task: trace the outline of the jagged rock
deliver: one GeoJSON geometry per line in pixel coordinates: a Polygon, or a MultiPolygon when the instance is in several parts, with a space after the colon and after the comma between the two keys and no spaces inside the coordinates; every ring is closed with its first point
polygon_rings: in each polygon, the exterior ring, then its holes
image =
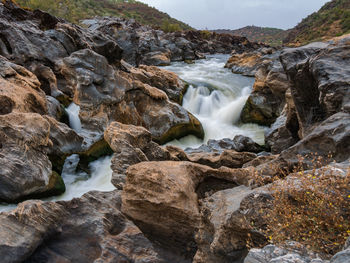
{"type": "MultiPolygon", "coordinates": [[[[306,156],[315,153],[319,156],[325,158],[325,161],[332,161],[326,159],[331,154],[333,161],[342,162],[348,159],[350,147],[349,141],[350,133],[350,114],[342,112],[339,113],[335,114],[317,126],[305,137],[296,144],[288,149],[282,152],[279,158],[287,162],[291,166],[298,164],[298,155],[306,156]]],[[[303,163],[312,167],[312,163],[310,163],[312,157],[304,159],[303,163]]]]}
{"type": "Polygon", "coordinates": [[[66,202],[56,202],[28,201],[20,204],[17,209],[9,213],[1,213],[0,218],[0,233],[1,237],[0,244],[0,254],[3,262],[75,262],[79,263],[96,262],[169,262],[167,259],[163,259],[150,241],[141,233],[139,229],[120,212],[120,194],[117,190],[109,193],[93,192],[86,194],[81,198],[66,202]]]}
{"type": "Polygon", "coordinates": [[[257,157],[256,154],[247,152],[238,152],[231,150],[226,150],[222,152],[214,152],[210,153],[204,152],[194,153],[188,154],[188,160],[192,162],[209,166],[213,168],[219,168],[223,166],[231,168],[240,168],[246,163],[251,161],[257,157]]]}
{"type": "Polygon", "coordinates": [[[170,153],[152,141],[151,133],[142,127],[130,125],[125,125],[114,121],[105,132],[105,139],[115,153],[112,159],[112,165],[111,167],[113,171],[112,182],[118,189],[122,189],[125,182],[127,168],[132,165],[145,161],[151,161],[170,160],[170,153]]]}
{"type": "Polygon", "coordinates": [[[47,154],[52,146],[50,138],[50,124],[46,119],[35,113],[11,113],[9,114],[0,116],[0,136],[1,140],[0,155],[1,168],[0,173],[0,200],[8,202],[12,202],[29,197],[41,197],[62,194],[65,190],[65,186],[61,177],[56,173],[52,171],[52,166],[47,154]]]}
{"type": "Polygon", "coordinates": [[[154,66],[150,66],[140,65],[139,68],[129,68],[130,74],[128,77],[130,77],[135,80],[138,80],[149,85],[157,88],[164,91],[167,95],[169,99],[182,105],[182,99],[187,89],[188,85],[182,80],[174,73],[154,66]]]}
{"type": "Polygon", "coordinates": [[[215,263],[238,262],[244,258],[247,253],[247,241],[252,240],[257,245],[265,244],[266,240],[263,234],[253,229],[251,222],[254,222],[254,226],[257,230],[264,225],[264,221],[258,211],[263,210],[269,206],[270,194],[266,191],[262,189],[257,189],[253,191],[245,186],[238,187],[217,192],[201,201],[201,223],[196,238],[198,249],[193,262],[200,263],[215,263]]]}
{"type": "Polygon", "coordinates": [[[219,190],[234,187],[239,179],[236,177],[235,170],[226,168],[215,169],[205,166],[188,162],[145,162],[131,166],[127,171],[127,178],[122,195],[122,211],[132,219],[151,240],[157,240],[164,246],[191,257],[195,250],[194,238],[195,230],[199,222],[199,216],[198,199],[219,190]]]}
{"type": "Polygon", "coordinates": [[[79,135],[65,124],[59,122],[53,118],[48,116],[43,117],[49,122],[50,128],[50,132],[49,137],[53,145],[50,150],[48,154],[51,162],[53,170],[60,174],[61,174],[65,160],[69,155],[81,152],[83,151],[83,144],[84,138],[79,135]]]}
{"type": "Polygon", "coordinates": [[[309,263],[328,263],[328,260],[323,260],[316,255],[316,254],[312,252],[307,250],[304,246],[298,243],[294,242],[289,242],[286,248],[281,248],[274,245],[268,245],[261,249],[251,249],[248,254],[243,263],[284,263],[288,262],[309,263]]]}
{"type": "Polygon", "coordinates": [[[277,51],[270,55],[266,55],[261,58],[262,62],[258,67],[255,76],[255,81],[252,93],[248,99],[241,113],[241,120],[246,123],[250,122],[268,126],[272,124],[280,114],[284,106],[285,100],[284,95],[288,88],[288,82],[287,77],[279,60],[280,51],[277,51]]]}
{"type": "Polygon", "coordinates": [[[268,58],[269,59],[266,55],[271,55],[275,50],[272,48],[260,48],[262,49],[255,50],[251,52],[236,53],[235,50],[227,62],[224,68],[228,68],[233,70],[231,71],[236,74],[240,74],[248,76],[254,77],[257,71],[261,64],[265,62],[268,58]]]}
{"type": "Polygon", "coordinates": [[[201,153],[205,152],[210,153],[221,153],[225,151],[226,150],[233,150],[239,152],[247,152],[258,153],[263,151],[264,147],[261,146],[253,141],[251,138],[240,135],[236,135],[233,140],[228,138],[226,138],[219,140],[210,140],[205,144],[201,145],[200,147],[195,149],[191,148],[187,148],[185,149],[186,153],[190,154],[195,153],[201,153]]]}
{"type": "Polygon", "coordinates": [[[45,94],[44,92],[40,90],[40,83],[34,74],[24,68],[9,61],[0,55],[0,100],[1,106],[0,113],[1,115],[10,113],[14,111],[21,112],[33,112],[41,114],[47,114],[47,106],[45,94]]]}
{"type": "Polygon", "coordinates": [[[133,20],[128,20],[121,18],[102,17],[104,18],[96,18],[83,21],[89,28],[92,32],[101,32],[113,38],[124,50],[123,58],[129,63],[137,66],[143,63],[149,65],[160,65],[167,64],[171,61],[178,61],[193,60],[203,58],[202,53],[229,53],[233,50],[240,52],[247,50],[252,50],[263,45],[249,42],[246,38],[230,35],[213,33],[208,35],[204,35],[200,32],[194,31],[169,33],[165,33],[160,30],[155,30],[148,26],[143,26],[133,20]]]}

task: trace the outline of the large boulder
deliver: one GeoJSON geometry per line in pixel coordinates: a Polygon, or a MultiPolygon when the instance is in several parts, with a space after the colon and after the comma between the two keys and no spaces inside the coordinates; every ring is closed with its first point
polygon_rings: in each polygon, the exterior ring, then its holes
{"type": "Polygon", "coordinates": [[[100,262],[167,262],[172,259],[162,258],[159,254],[157,248],[143,235],[139,229],[120,212],[120,192],[114,191],[106,193],[92,192],[85,195],[82,198],[60,203],[36,201],[29,201],[22,203],[12,212],[0,214],[0,253],[3,263],[16,262],[75,262],[79,263],[100,262]]]}
{"type": "Polygon", "coordinates": [[[252,190],[244,185],[230,189],[219,191],[201,201],[201,220],[196,239],[198,245],[198,249],[193,262],[200,263],[219,263],[238,262],[244,258],[247,253],[247,243],[252,241],[251,245],[256,246],[264,244],[266,240],[263,233],[256,230],[264,226],[265,222],[260,213],[270,206],[268,201],[272,198],[266,189],[261,189],[252,190]]]}
{"type": "Polygon", "coordinates": [[[146,161],[156,161],[169,160],[171,156],[169,152],[152,141],[152,137],[150,132],[144,128],[139,126],[127,125],[115,122],[112,122],[105,132],[104,137],[106,141],[110,146],[114,152],[111,167],[113,171],[112,178],[112,182],[118,189],[122,189],[126,178],[126,171],[129,166],[146,161]]]}
{"type": "Polygon", "coordinates": [[[168,161],[164,162],[145,162],[131,166],[127,171],[127,177],[122,196],[122,211],[131,218],[140,228],[143,232],[153,240],[157,240],[165,247],[172,249],[178,253],[183,253],[191,258],[194,254],[196,246],[194,240],[194,235],[200,220],[200,213],[198,205],[198,199],[219,190],[230,188],[237,186],[238,179],[235,174],[233,169],[224,168],[216,169],[201,165],[188,162],[179,162],[168,161]]]}
{"type": "Polygon", "coordinates": [[[39,115],[34,113],[12,113],[0,116],[0,136],[1,140],[0,155],[1,168],[0,173],[0,200],[8,202],[13,202],[30,197],[42,197],[61,194],[65,191],[65,186],[62,179],[57,173],[53,172],[51,163],[47,155],[52,145],[50,138],[50,124],[46,119],[39,115]]]}

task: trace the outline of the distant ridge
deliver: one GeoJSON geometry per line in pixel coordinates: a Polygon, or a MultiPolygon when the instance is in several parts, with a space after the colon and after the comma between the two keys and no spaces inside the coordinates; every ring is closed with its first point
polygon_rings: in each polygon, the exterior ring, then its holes
{"type": "Polygon", "coordinates": [[[301,21],[297,26],[290,30],[287,36],[283,42],[288,45],[295,46],[303,45],[311,42],[318,41],[322,41],[330,39],[334,37],[340,36],[350,32],[350,0],[334,0],[325,4],[319,11],[312,14],[301,21]]]}
{"type": "Polygon", "coordinates": [[[190,26],[182,22],[171,17],[167,14],[138,1],[132,0],[16,0],[16,3],[22,7],[33,9],[40,9],[56,16],[61,17],[71,22],[78,23],[81,19],[91,18],[95,16],[114,16],[132,19],[134,19],[138,22],[144,25],[149,25],[155,28],[160,28],[167,32],[172,31],[188,30],[192,29],[190,26]]]}
{"type": "Polygon", "coordinates": [[[283,39],[287,36],[287,31],[281,29],[265,27],[249,26],[247,26],[242,28],[234,30],[227,30],[223,29],[215,30],[214,31],[218,33],[226,33],[234,35],[241,36],[248,38],[249,41],[257,42],[261,42],[272,46],[281,46],[282,44],[283,39]]]}

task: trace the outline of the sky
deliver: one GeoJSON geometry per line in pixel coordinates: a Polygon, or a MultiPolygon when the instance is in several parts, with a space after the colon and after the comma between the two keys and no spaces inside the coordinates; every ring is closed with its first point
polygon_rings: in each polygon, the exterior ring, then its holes
{"type": "Polygon", "coordinates": [[[293,27],[308,15],[320,9],[328,0],[138,0],[167,13],[171,16],[186,23],[195,28],[200,29],[235,29],[250,25],[288,29],[293,27]]]}

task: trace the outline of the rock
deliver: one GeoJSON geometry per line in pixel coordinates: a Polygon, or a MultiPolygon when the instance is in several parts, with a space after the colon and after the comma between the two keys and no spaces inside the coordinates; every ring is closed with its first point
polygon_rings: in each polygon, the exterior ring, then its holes
{"type": "Polygon", "coordinates": [[[58,173],[61,174],[65,160],[69,155],[81,152],[83,149],[82,144],[83,146],[83,138],[65,124],[61,123],[49,116],[43,116],[48,122],[50,126],[50,132],[49,137],[53,145],[49,151],[48,155],[52,164],[52,169],[58,173]]]}
{"type": "Polygon", "coordinates": [[[350,261],[350,239],[349,237],[344,247],[344,250],[339,252],[335,255],[334,255],[330,261],[330,263],[349,263],[350,261]]]}
{"type": "Polygon", "coordinates": [[[285,104],[285,93],[289,87],[287,77],[279,60],[280,51],[277,51],[270,55],[266,55],[261,58],[261,63],[257,68],[255,76],[255,81],[252,93],[248,99],[241,113],[241,119],[245,124],[250,122],[268,126],[272,124],[280,114],[285,104]]]}
{"type": "Polygon", "coordinates": [[[48,111],[48,115],[53,118],[64,123],[69,124],[69,118],[67,113],[64,108],[60,103],[58,100],[51,96],[46,96],[48,111]]]}
{"type": "Polygon", "coordinates": [[[199,31],[192,31],[169,33],[165,33],[160,30],[155,30],[148,26],[143,26],[133,20],[129,20],[121,18],[102,17],[104,18],[96,18],[83,21],[83,24],[87,25],[91,32],[100,32],[113,38],[124,50],[123,59],[135,66],[142,64],[153,65],[163,65],[168,64],[172,61],[191,61],[203,58],[203,53],[229,53],[233,50],[240,52],[256,49],[263,45],[249,42],[246,38],[224,34],[219,34],[213,33],[207,34],[203,34],[199,31]]]}
{"type": "Polygon", "coordinates": [[[219,168],[223,166],[231,168],[240,168],[246,163],[251,161],[257,157],[256,154],[252,153],[244,152],[240,153],[235,151],[230,150],[226,150],[222,152],[215,152],[209,153],[205,152],[197,153],[192,153],[187,155],[190,162],[192,162],[209,166],[213,168],[219,168]]]}
{"type": "MultiPolygon", "coordinates": [[[[306,156],[315,153],[319,156],[324,158],[324,162],[331,161],[327,156],[331,155],[333,160],[338,162],[342,162],[348,159],[350,147],[349,141],[350,131],[350,114],[341,112],[339,112],[318,125],[305,137],[296,144],[288,149],[282,152],[279,158],[287,162],[291,166],[296,165],[299,161],[297,155],[306,156]]],[[[302,162],[312,168],[311,155],[302,162]]]]}
{"type": "Polygon", "coordinates": [[[204,263],[238,262],[244,258],[247,253],[247,241],[252,240],[257,245],[265,244],[266,240],[263,234],[253,229],[251,222],[254,222],[254,226],[257,230],[264,225],[264,221],[258,211],[268,208],[268,201],[272,197],[261,189],[252,190],[244,186],[238,187],[217,192],[211,196],[203,200],[201,204],[201,223],[196,238],[198,249],[193,262],[200,263],[204,263]]]}
{"type": "Polygon", "coordinates": [[[226,150],[233,150],[239,152],[247,152],[258,153],[263,151],[264,147],[261,146],[253,141],[251,138],[240,135],[236,135],[233,140],[228,138],[226,138],[219,140],[209,140],[206,145],[204,144],[200,146],[200,147],[196,149],[190,148],[185,149],[186,152],[190,154],[193,153],[200,153],[204,152],[211,153],[221,153],[225,151],[226,150]]]}
{"type": "Polygon", "coordinates": [[[247,168],[253,166],[253,167],[257,167],[262,164],[267,163],[274,160],[278,158],[278,155],[268,155],[266,156],[262,155],[264,156],[259,156],[251,161],[246,163],[241,167],[243,168],[247,168]]]}
{"type": "Polygon", "coordinates": [[[170,100],[179,104],[182,104],[182,99],[188,88],[188,84],[182,80],[174,73],[154,66],[150,66],[140,65],[139,68],[130,68],[130,73],[129,77],[135,80],[138,80],[149,85],[157,88],[165,92],[170,100]]]}
{"type": "Polygon", "coordinates": [[[194,135],[199,138],[204,138],[204,131],[202,125],[195,117],[180,106],[167,100],[167,96],[159,90],[150,86],[138,82],[136,88],[127,92],[124,103],[119,104],[116,120],[122,123],[143,126],[151,132],[154,141],[160,144],[164,144],[175,139],[181,138],[187,135],[194,135]]]}
{"type": "Polygon", "coordinates": [[[317,81],[319,77],[312,74],[313,70],[311,64],[310,57],[315,56],[328,46],[324,43],[312,43],[312,44],[299,48],[283,50],[280,57],[281,62],[290,81],[291,92],[297,115],[299,124],[299,137],[302,138],[306,134],[304,130],[310,125],[316,122],[323,120],[325,116],[324,111],[321,106],[321,102],[318,99],[322,97],[318,88],[317,81]]]}
{"type": "Polygon", "coordinates": [[[109,64],[105,58],[92,51],[86,49],[74,53],[69,57],[64,59],[58,63],[61,69],[61,74],[71,81],[72,89],[74,92],[74,102],[80,106],[80,117],[84,128],[102,133],[111,121],[118,121],[122,123],[142,126],[148,129],[152,134],[154,140],[162,144],[177,138],[192,134],[201,138],[204,136],[204,131],[199,121],[182,107],[169,101],[167,96],[163,91],[133,79],[129,75],[116,70],[109,64]]]}
{"type": "Polygon", "coordinates": [[[171,62],[169,53],[163,53],[159,51],[154,51],[156,52],[150,52],[145,54],[141,61],[141,64],[147,65],[160,66],[166,66],[170,65],[171,62]]]}
{"type": "Polygon", "coordinates": [[[275,51],[273,48],[260,48],[262,49],[255,50],[251,52],[236,53],[235,50],[227,62],[224,68],[228,68],[233,70],[231,71],[236,74],[242,74],[242,75],[254,77],[260,65],[267,59],[269,59],[265,56],[271,54],[275,51]]]}
{"type": "Polygon", "coordinates": [[[39,115],[34,113],[12,113],[0,116],[0,136],[1,140],[0,155],[1,168],[0,173],[0,200],[8,202],[13,202],[31,197],[43,197],[60,194],[65,191],[65,186],[61,177],[56,173],[52,172],[52,165],[47,155],[52,145],[50,138],[50,123],[45,119],[39,115]]]}
{"type": "Polygon", "coordinates": [[[199,215],[198,198],[210,194],[213,189],[213,185],[217,185],[218,189],[214,187],[215,191],[236,186],[237,179],[233,169],[213,169],[209,167],[188,162],[145,162],[131,166],[127,171],[127,177],[122,196],[122,211],[132,219],[151,240],[156,240],[165,247],[173,249],[177,253],[184,254],[191,258],[195,251],[194,235],[200,219],[199,215]],[[195,190],[199,191],[198,196],[195,190]]]}
{"type": "Polygon", "coordinates": [[[40,83],[34,74],[22,67],[9,61],[0,55],[0,100],[1,104],[0,115],[8,114],[14,111],[21,112],[32,112],[42,114],[47,114],[47,106],[45,94],[44,92],[40,90],[40,83]]]}
{"type": "Polygon", "coordinates": [[[268,245],[261,249],[251,249],[248,254],[243,263],[283,263],[287,262],[310,263],[327,263],[330,261],[320,259],[316,254],[312,252],[307,250],[304,246],[296,242],[290,242],[287,244],[287,248],[281,248],[274,245],[268,245]]]}
{"type": "Polygon", "coordinates": [[[131,125],[125,125],[114,121],[105,132],[105,139],[115,153],[112,159],[112,165],[111,167],[113,171],[112,182],[118,189],[122,189],[124,185],[126,176],[126,171],[129,166],[145,161],[155,161],[168,160],[170,159],[170,155],[168,151],[162,148],[157,144],[152,141],[152,137],[149,131],[144,128],[131,125]]]}
{"type": "Polygon", "coordinates": [[[54,202],[28,201],[20,204],[17,209],[9,213],[0,214],[0,232],[2,237],[0,243],[0,253],[3,262],[82,262],[169,262],[159,255],[157,250],[149,240],[141,233],[139,229],[120,212],[120,194],[117,190],[109,193],[93,192],[86,194],[81,198],[66,202],[52,203],[54,202]]]}

